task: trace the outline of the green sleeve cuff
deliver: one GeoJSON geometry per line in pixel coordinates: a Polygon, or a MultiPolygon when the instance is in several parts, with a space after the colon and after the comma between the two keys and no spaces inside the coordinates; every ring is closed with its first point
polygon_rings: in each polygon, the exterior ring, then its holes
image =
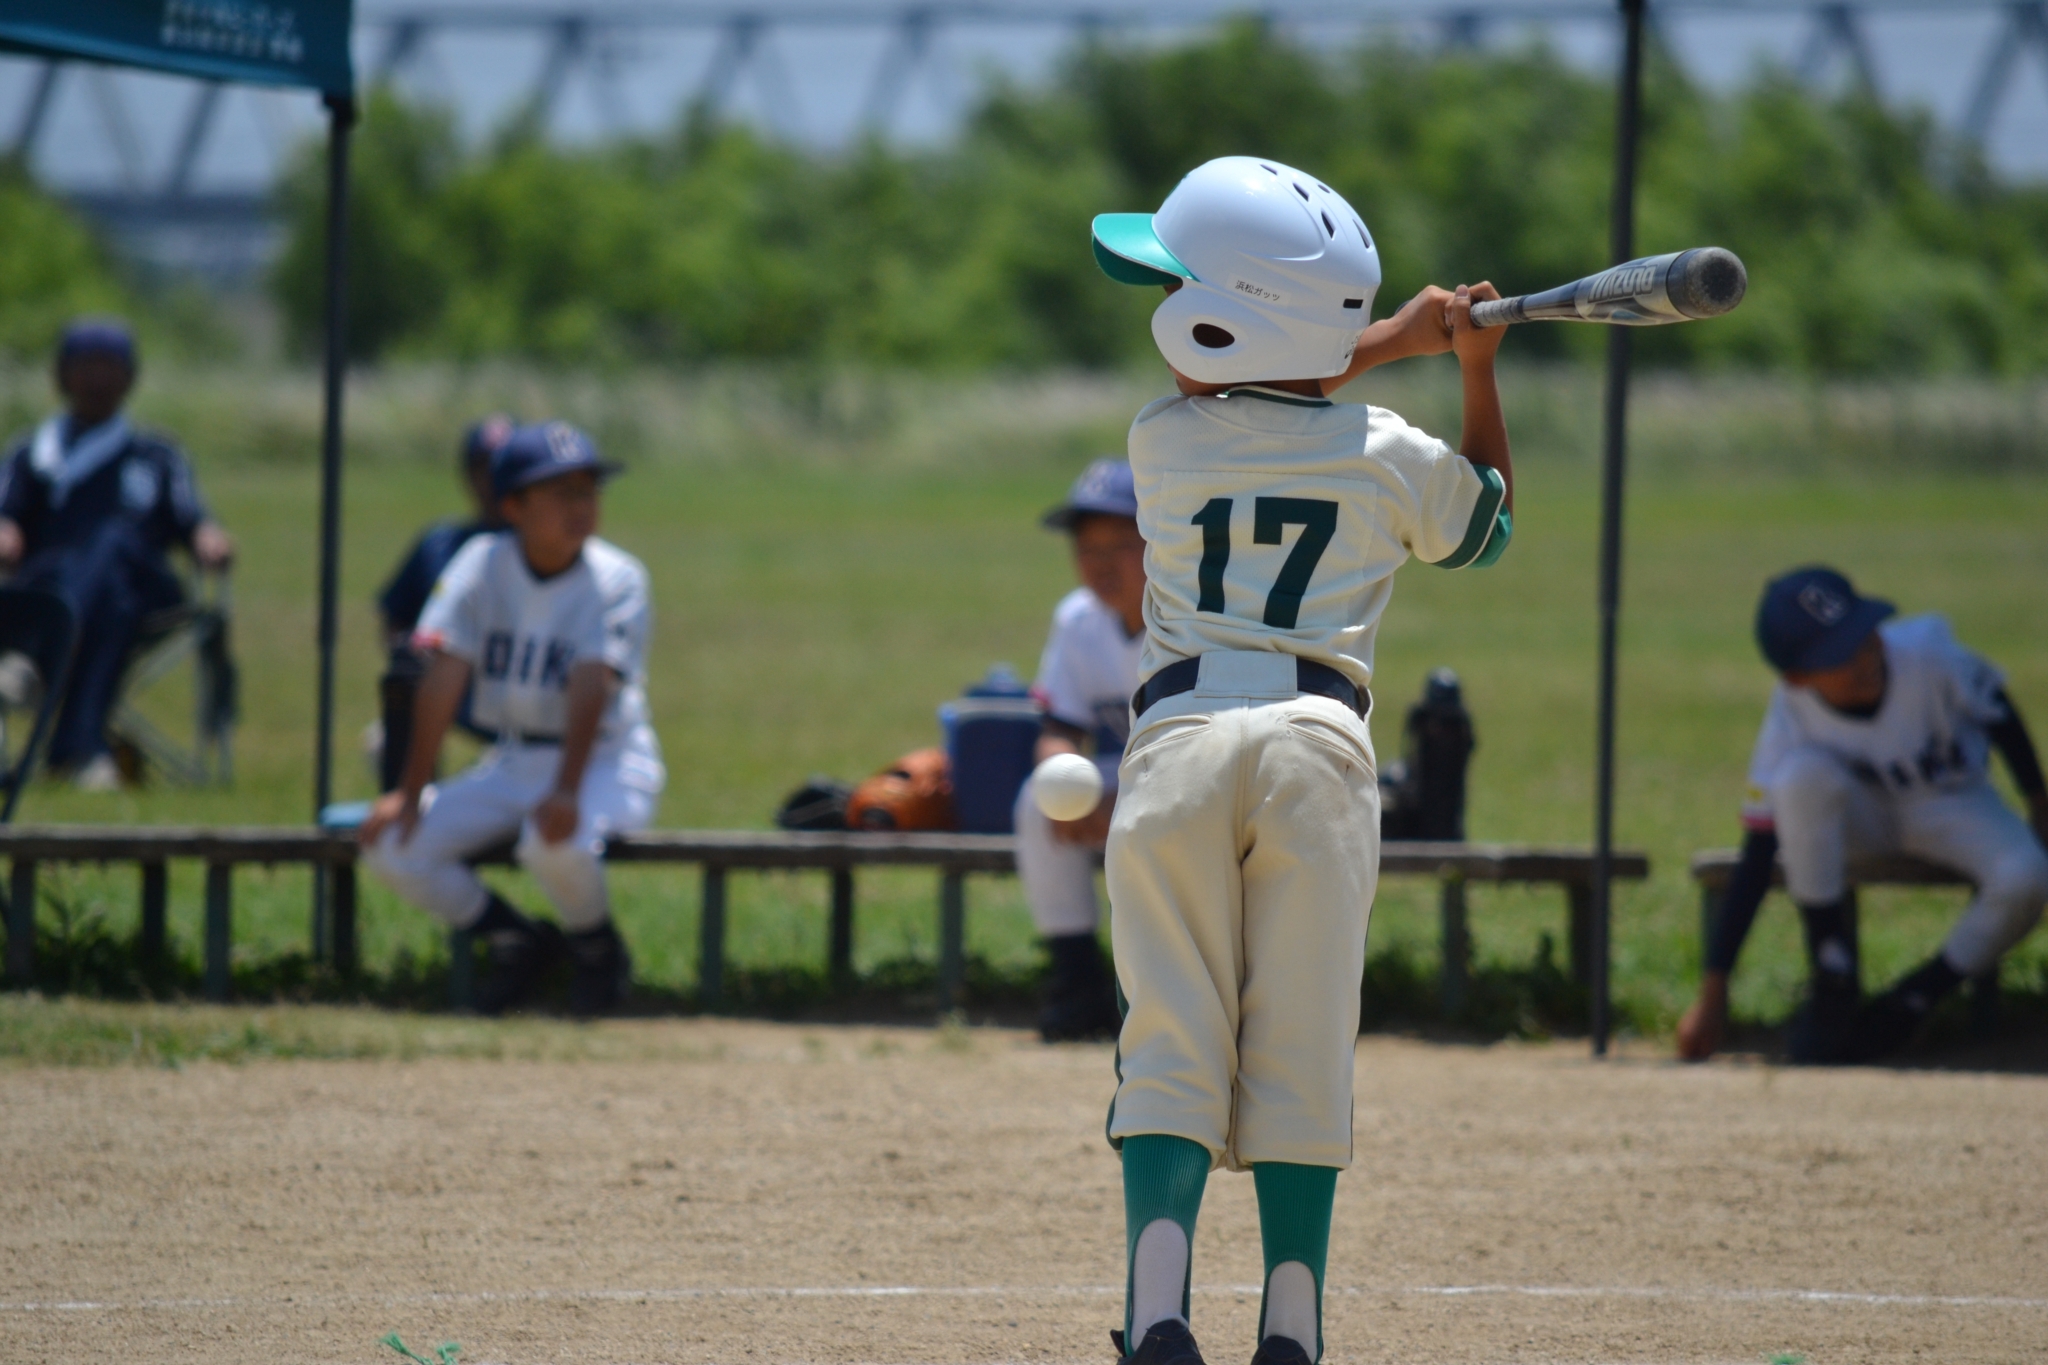
{"type": "Polygon", "coordinates": [[[1448,557],[1432,563],[1442,568],[1486,567],[1496,561],[1504,551],[1512,532],[1512,517],[1503,505],[1506,491],[1503,477],[1491,467],[1473,466],[1482,486],[1461,544],[1448,557]]]}

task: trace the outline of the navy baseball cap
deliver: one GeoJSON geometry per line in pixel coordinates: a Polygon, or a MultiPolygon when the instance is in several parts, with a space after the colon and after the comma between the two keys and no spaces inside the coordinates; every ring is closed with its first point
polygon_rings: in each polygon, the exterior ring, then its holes
{"type": "Polygon", "coordinates": [[[593,471],[601,480],[621,471],[621,465],[600,459],[588,436],[569,424],[560,421],[516,427],[491,458],[492,485],[495,496],[502,497],[539,482],[583,470],[593,471]]]}
{"type": "Polygon", "coordinates": [[[512,418],[503,414],[491,414],[470,425],[465,432],[461,447],[461,460],[465,469],[471,469],[481,464],[488,464],[511,437],[516,427],[512,418]]]}
{"type": "Polygon", "coordinates": [[[59,343],[56,364],[60,368],[78,358],[89,355],[107,355],[121,360],[132,370],[136,368],[137,359],[135,343],[131,330],[122,320],[111,318],[84,318],[73,321],[65,328],[59,343]]]}
{"type": "Polygon", "coordinates": [[[1766,659],[1780,672],[1811,672],[1836,668],[1848,662],[1880,622],[1896,613],[1892,602],[1859,596],[1845,575],[1825,566],[1809,566],[1785,574],[1768,583],[1758,607],[1755,628],[1757,641],[1766,659]]]}
{"type": "Polygon", "coordinates": [[[1065,501],[1045,514],[1041,522],[1049,529],[1072,531],[1081,516],[1096,514],[1136,518],[1138,511],[1132,471],[1127,461],[1108,457],[1094,460],[1074,482],[1065,501]]]}

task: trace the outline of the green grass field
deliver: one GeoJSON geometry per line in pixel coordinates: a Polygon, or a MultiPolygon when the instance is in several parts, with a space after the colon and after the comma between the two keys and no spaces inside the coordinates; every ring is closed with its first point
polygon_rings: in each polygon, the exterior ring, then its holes
{"type": "MultiPolygon", "coordinates": [[[[351,390],[337,795],[369,796],[372,779],[356,738],[374,714],[374,589],[423,522],[456,510],[451,454],[462,422],[493,404],[584,421],[633,468],[608,494],[605,533],[649,564],[657,613],[651,693],[671,773],[661,824],[764,827],[781,795],[813,771],[855,778],[936,737],[935,707],[999,659],[1031,671],[1053,603],[1072,580],[1061,542],[1035,523],[1087,456],[1119,447],[1130,413],[1161,386],[1139,377],[972,381],[786,373],[593,377],[420,369],[367,376],[351,390]]],[[[1746,758],[1770,681],[1747,633],[1755,592],[1771,572],[1826,559],[1909,611],[1937,610],[2010,674],[2013,693],[2048,732],[2048,508],[2042,391],[1971,387],[1814,388],[1722,378],[1643,386],[1628,512],[1618,837],[1650,852],[1656,875],[1617,897],[1616,988],[1634,1028],[1667,1028],[1697,973],[1697,903],[1684,869],[1693,850],[1733,842],[1746,758]]],[[[1580,371],[1529,372],[1507,377],[1519,475],[1516,544],[1496,569],[1455,575],[1405,568],[1380,637],[1374,730],[1384,748],[1431,667],[1458,669],[1478,725],[1469,828],[1479,840],[1590,840],[1593,741],[1596,383],[1580,371]]],[[[233,592],[245,697],[235,788],[89,797],[44,784],[24,802],[23,821],[304,822],[311,806],[316,488],[314,388],[305,376],[228,371],[148,372],[137,410],[185,438],[212,503],[243,546],[233,592]]],[[[766,968],[823,959],[825,890],[820,878],[738,878],[729,948],[737,963],[766,968]]],[[[619,871],[620,916],[649,982],[680,990],[694,977],[697,884],[684,871],[619,871]]],[[[879,872],[862,879],[861,963],[930,955],[936,938],[929,876],[879,872]]],[[[251,963],[304,947],[309,893],[304,873],[247,871],[238,882],[236,954],[251,963]]],[[[1560,897],[1475,887],[1473,925],[1481,962],[1528,964],[1543,932],[1563,940],[1560,897]]],[[[1872,896],[1865,933],[1872,973],[1890,974],[1930,951],[1957,905],[1953,895],[1872,896]]],[[[1781,1016],[1802,973],[1792,916],[1774,900],[1745,959],[1737,1006],[1755,1017],[1781,1016]]],[[[131,932],[136,912],[132,871],[50,870],[44,914],[131,932]]],[[[1035,950],[1014,882],[983,879],[971,889],[970,949],[999,967],[1023,967],[1035,950]]],[[[365,900],[365,956],[379,970],[439,951],[427,920],[372,888],[365,900]]],[[[1390,881],[1374,913],[1373,950],[1401,944],[1434,958],[1431,888],[1390,881]]],[[[1443,428],[1456,399],[1445,366],[1361,383],[1362,395],[1443,428]]],[[[0,374],[0,418],[17,430],[45,406],[38,374],[0,374]]],[[[199,872],[174,871],[173,932],[188,949],[198,940],[199,872]]],[[[2048,959],[2039,937],[2007,965],[2013,984],[2038,984],[2048,959]]]]}

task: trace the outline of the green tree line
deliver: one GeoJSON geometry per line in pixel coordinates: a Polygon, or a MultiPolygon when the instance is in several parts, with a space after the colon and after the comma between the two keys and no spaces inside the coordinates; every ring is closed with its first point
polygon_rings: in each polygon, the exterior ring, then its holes
{"type": "MultiPolygon", "coordinates": [[[[1085,242],[1094,212],[1154,208],[1185,170],[1214,155],[1252,152],[1302,165],[1343,192],[1371,224],[1383,255],[1382,315],[1423,284],[1490,278],[1509,293],[1550,286],[1605,263],[1611,162],[1612,87],[1544,50],[1430,57],[1379,44],[1330,60],[1246,20],[1177,48],[1082,46],[1047,88],[990,87],[954,143],[928,152],[866,144],[837,155],[812,154],[697,116],[669,136],[570,151],[517,127],[466,155],[446,114],[378,96],[369,103],[356,179],[350,335],[356,354],[522,355],[550,360],[800,358],[948,367],[1117,364],[1147,352],[1150,297],[1100,278],[1085,242]]],[[[1808,373],[2039,372],[2048,364],[2048,335],[2032,321],[2048,302],[2048,191],[2003,185],[1923,116],[1811,95],[1782,73],[1764,72],[1733,96],[1707,94],[1662,60],[1648,78],[1638,233],[1643,254],[1715,242],[1739,252],[1751,270],[1749,301],[1724,321],[1645,334],[1642,352],[1652,363],[1784,368],[1808,373]]],[[[293,229],[275,284],[298,338],[317,329],[321,230],[318,164],[311,152],[284,191],[293,229]]],[[[1530,327],[1514,346],[1524,356],[1592,354],[1593,328],[1530,327]]]]}

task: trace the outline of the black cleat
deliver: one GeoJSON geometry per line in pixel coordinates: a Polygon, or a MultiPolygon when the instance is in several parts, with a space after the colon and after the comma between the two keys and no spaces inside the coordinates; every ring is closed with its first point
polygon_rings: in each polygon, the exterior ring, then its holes
{"type": "Polygon", "coordinates": [[[1852,1036],[1856,1029],[1861,1003],[1860,989],[1854,979],[1839,973],[1816,973],[1807,998],[1793,1014],[1787,1027],[1787,1049],[1791,1062],[1802,1065],[1833,1065],[1848,1062],[1852,1036]]]}
{"type": "Polygon", "coordinates": [[[1055,936],[1046,941],[1052,960],[1038,1025],[1043,1042],[1080,1041],[1115,1038],[1121,1029],[1121,1015],[1116,1004],[1114,980],[1096,937],[1092,933],[1055,936]]]}
{"type": "Polygon", "coordinates": [[[1112,1330],[1111,1338],[1119,1353],[1118,1365],[1206,1365],[1188,1326],[1177,1319],[1169,1318],[1153,1324],[1145,1330],[1140,1346],[1135,1352],[1126,1352],[1124,1333],[1112,1330]]]}
{"type": "Polygon", "coordinates": [[[1252,1359],[1252,1365],[1314,1365],[1307,1353],[1297,1341],[1285,1335],[1274,1334],[1265,1337],[1252,1359]]]}
{"type": "Polygon", "coordinates": [[[527,1000],[548,970],[567,956],[567,941],[559,928],[550,920],[526,920],[520,928],[493,932],[488,936],[490,971],[476,994],[476,1011],[487,1016],[499,1015],[527,1000]]]}
{"type": "Polygon", "coordinates": [[[569,997],[571,1012],[578,1018],[591,1018],[610,1012],[627,999],[631,986],[631,959],[625,944],[609,921],[597,929],[568,936],[567,943],[572,969],[569,997]]]}
{"type": "Polygon", "coordinates": [[[1895,989],[1870,1001],[1859,1013],[1843,1049],[1842,1061],[1855,1063],[1875,1062],[1898,1052],[1911,1042],[1932,1011],[1932,1002],[1895,989]]]}

